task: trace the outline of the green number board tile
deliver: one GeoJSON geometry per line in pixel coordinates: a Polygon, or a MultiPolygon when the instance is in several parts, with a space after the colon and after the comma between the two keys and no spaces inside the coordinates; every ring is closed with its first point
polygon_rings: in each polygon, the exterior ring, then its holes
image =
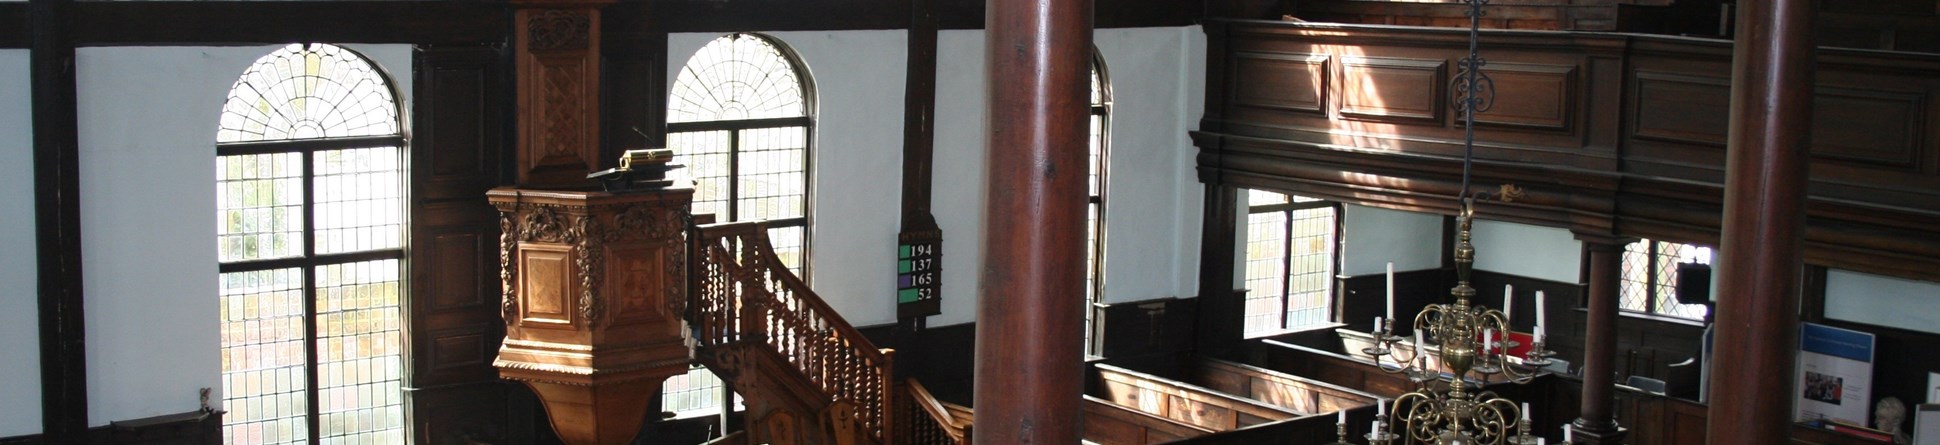
{"type": "Polygon", "coordinates": [[[913,267],[913,261],[905,259],[898,261],[898,273],[907,273],[912,271],[913,267]]]}
{"type": "Polygon", "coordinates": [[[899,259],[909,259],[912,255],[912,246],[907,244],[899,245],[899,259]]]}
{"type": "Polygon", "coordinates": [[[898,303],[908,303],[917,301],[919,298],[919,293],[920,289],[913,288],[909,289],[903,289],[898,291],[898,303]]]}

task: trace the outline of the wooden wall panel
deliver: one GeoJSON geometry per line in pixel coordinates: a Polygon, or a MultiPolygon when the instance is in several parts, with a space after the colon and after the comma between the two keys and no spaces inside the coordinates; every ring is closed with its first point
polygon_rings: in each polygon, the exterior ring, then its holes
{"type": "Polygon", "coordinates": [[[1443,122],[1448,63],[1444,60],[1376,57],[1349,57],[1342,60],[1340,71],[1340,98],[1337,111],[1345,119],[1388,122],[1408,122],[1439,125],[1443,122]]]}
{"type": "Polygon", "coordinates": [[[1728,78],[1697,76],[1657,72],[1640,71],[1635,74],[1635,105],[1630,109],[1636,138],[1721,148],[1725,146],[1727,136],[1725,130],[1729,117],[1730,84],[1728,78]]]}
{"type": "Polygon", "coordinates": [[[508,422],[516,411],[491,362],[503,336],[498,283],[499,229],[496,211],[484,201],[484,192],[505,179],[504,164],[510,94],[509,61],[499,47],[466,45],[453,47],[419,47],[415,62],[414,105],[412,112],[410,282],[408,396],[416,443],[517,443],[533,436],[530,422],[508,422]]]}
{"type": "Polygon", "coordinates": [[[1476,115],[1477,125],[1494,125],[1566,132],[1571,129],[1577,115],[1575,103],[1577,99],[1578,67],[1571,65],[1531,64],[1521,63],[1489,63],[1483,69],[1493,81],[1497,92],[1496,101],[1488,111],[1476,115]]]}
{"type": "Polygon", "coordinates": [[[1854,163],[1907,172],[1917,172],[1922,168],[1926,114],[1926,94],[1916,92],[1830,87],[1821,87],[1816,96],[1813,108],[1812,155],[1819,160],[1854,163]]]}
{"type": "Polygon", "coordinates": [[[1330,56],[1323,54],[1304,54],[1240,53],[1235,56],[1233,70],[1236,80],[1232,103],[1238,106],[1277,110],[1325,113],[1326,92],[1329,86],[1328,68],[1330,56]]]}

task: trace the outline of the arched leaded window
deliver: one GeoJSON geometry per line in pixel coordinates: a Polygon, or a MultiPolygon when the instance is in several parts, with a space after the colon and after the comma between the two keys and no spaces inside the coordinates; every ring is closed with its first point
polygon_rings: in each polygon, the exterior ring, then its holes
{"type": "Polygon", "coordinates": [[[1106,66],[1101,55],[1095,51],[1090,72],[1089,113],[1089,180],[1086,296],[1086,312],[1085,343],[1088,353],[1097,351],[1091,337],[1094,332],[1095,305],[1104,288],[1103,257],[1105,250],[1105,201],[1108,164],[1109,131],[1111,100],[1110,85],[1106,76],[1106,66]]]}
{"type": "Polygon", "coordinates": [[[809,155],[813,119],[809,79],[791,52],[775,40],[754,34],[732,34],[715,39],[690,57],[675,79],[668,103],[668,145],[688,166],[686,173],[697,182],[693,213],[712,213],[721,222],[769,220],[769,236],[780,260],[806,280],[809,191],[809,155]]]}
{"type": "Polygon", "coordinates": [[[405,443],[401,382],[403,363],[401,264],[404,240],[403,172],[400,109],[389,81],[373,64],[352,51],[325,44],[291,44],[255,61],[234,84],[220,116],[216,145],[220,341],[225,444],[309,443],[405,443]]]}
{"type": "MultiPolygon", "coordinates": [[[[781,262],[806,281],[808,240],[809,164],[813,124],[812,81],[793,54],[778,41],[756,34],[732,34],[715,39],[692,55],[675,78],[668,102],[668,147],[676,152],[678,162],[686,164],[685,174],[695,181],[694,214],[713,213],[720,222],[768,220],[769,237],[781,262]]],[[[661,410],[685,417],[718,412],[726,398],[720,380],[706,369],[694,368],[687,374],[671,378],[663,385],[661,410]]]]}

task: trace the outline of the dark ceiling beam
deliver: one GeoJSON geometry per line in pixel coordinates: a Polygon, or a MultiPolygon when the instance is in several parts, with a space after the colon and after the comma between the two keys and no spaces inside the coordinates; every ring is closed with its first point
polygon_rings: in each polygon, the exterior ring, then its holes
{"type": "Polygon", "coordinates": [[[504,41],[509,28],[509,12],[504,3],[418,0],[400,1],[359,1],[315,2],[218,2],[178,1],[130,2],[78,2],[77,44],[83,46],[152,45],[221,45],[308,42],[452,44],[491,43],[504,41]]]}
{"type": "MultiPolygon", "coordinates": [[[[633,18],[608,18],[608,20],[654,20],[664,25],[666,32],[727,32],[908,29],[910,13],[910,0],[662,0],[653,3],[651,16],[643,15],[633,18]]],[[[1095,25],[1099,28],[1182,26],[1195,24],[1205,9],[1203,0],[1096,0],[1095,25]]],[[[938,28],[946,30],[983,29],[985,16],[984,0],[936,0],[931,3],[938,28]]]]}

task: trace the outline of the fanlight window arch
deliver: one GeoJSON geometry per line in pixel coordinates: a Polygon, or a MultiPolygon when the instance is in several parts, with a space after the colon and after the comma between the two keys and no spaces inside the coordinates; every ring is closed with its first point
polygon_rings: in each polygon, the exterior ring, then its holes
{"type": "Polygon", "coordinates": [[[347,137],[396,135],[400,133],[398,108],[389,84],[373,65],[355,53],[332,44],[290,45],[262,58],[248,68],[234,85],[224,106],[217,141],[221,143],[347,137]]]}
{"type": "Polygon", "coordinates": [[[404,228],[402,136],[398,104],[391,84],[376,66],[351,50],[324,44],[292,44],[256,60],[233,85],[218,120],[216,182],[221,376],[225,443],[406,443],[403,397],[402,272],[404,228]]]}

